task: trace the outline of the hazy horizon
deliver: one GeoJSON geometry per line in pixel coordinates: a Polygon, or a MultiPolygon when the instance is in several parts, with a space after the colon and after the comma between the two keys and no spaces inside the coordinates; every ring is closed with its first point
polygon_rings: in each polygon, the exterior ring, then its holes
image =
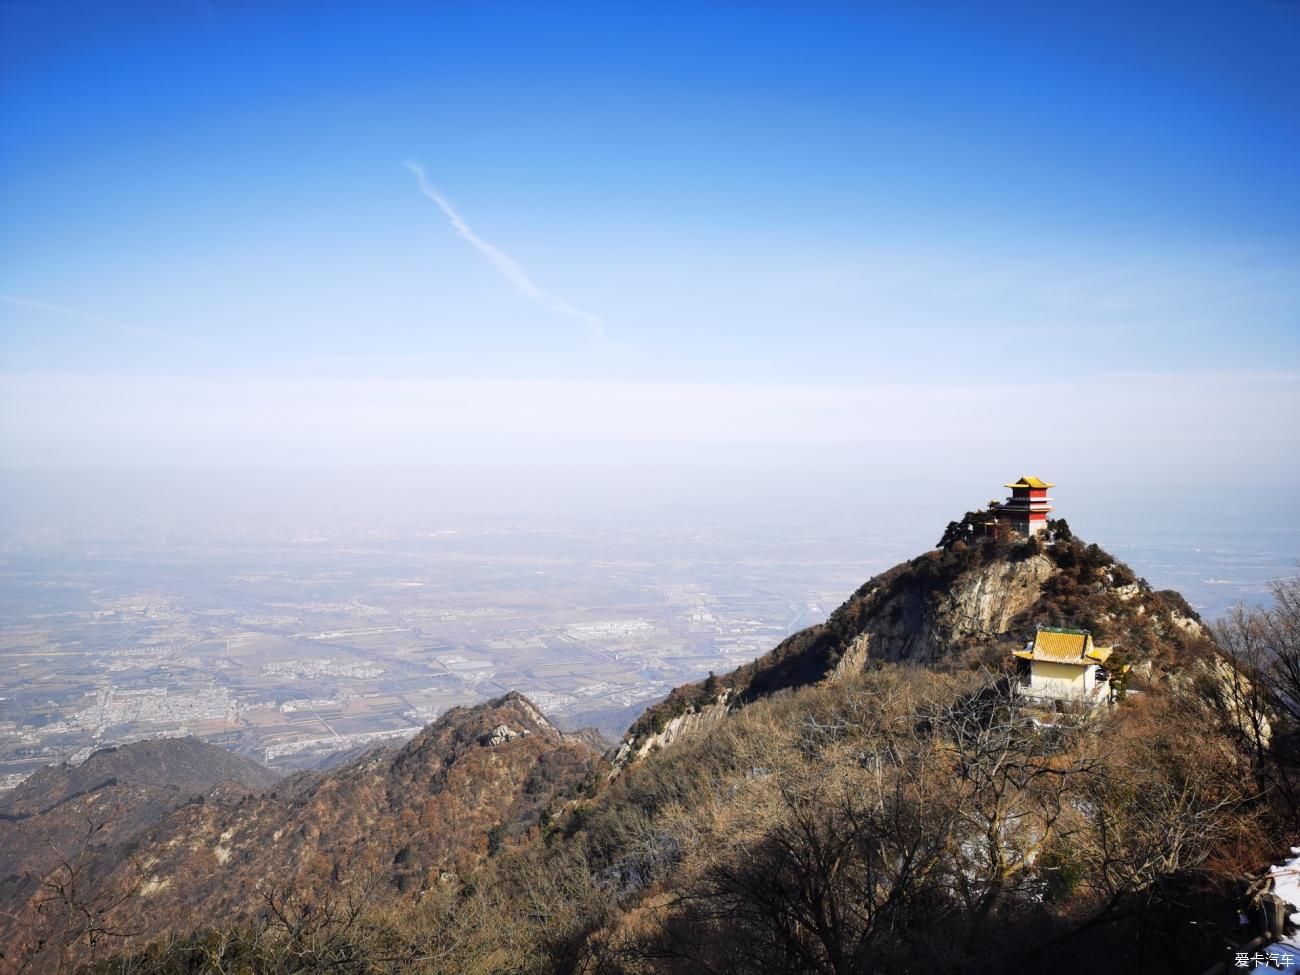
{"type": "Polygon", "coordinates": [[[1029,472],[1057,482],[1058,511],[1083,535],[1114,548],[1162,534],[1194,544],[1242,532],[1273,539],[1279,558],[1300,551],[1300,181],[1300,111],[1300,7],[1269,3],[1051,9],[828,5],[658,5],[653,9],[505,4],[135,2],[113,6],[19,1],[0,8],[0,210],[0,542],[19,547],[59,538],[199,537],[351,526],[609,520],[633,530],[712,521],[737,531],[864,524],[922,540],[1029,472]]]}

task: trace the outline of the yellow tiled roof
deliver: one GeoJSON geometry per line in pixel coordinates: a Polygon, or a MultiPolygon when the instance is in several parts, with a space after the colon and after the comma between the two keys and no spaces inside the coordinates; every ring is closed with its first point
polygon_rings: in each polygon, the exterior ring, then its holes
{"type": "Polygon", "coordinates": [[[1104,663],[1113,654],[1113,648],[1109,647],[1096,647],[1094,646],[1087,656],[1098,663],[1104,663]]]}
{"type": "Polygon", "coordinates": [[[1038,629],[1032,649],[1034,658],[1059,662],[1081,662],[1091,648],[1091,636],[1085,631],[1038,629]]]}
{"type": "Polygon", "coordinates": [[[1015,652],[1015,656],[1023,659],[1085,666],[1092,663],[1102,664],[1113,654],[1113,647],[1095,647],[1088,631],[1047,628],[1040,628],[1036,633],[1034,642],[1029,649],[1015,652]]]}
{"type": "Polygon", "coordinates": [[[1045,481],[1035,476],[1022,476],[1018,481],[1004,485],[1009,488],[1026,488],[1045,489],[1054,487],[1054,484],[1045,481]]]}

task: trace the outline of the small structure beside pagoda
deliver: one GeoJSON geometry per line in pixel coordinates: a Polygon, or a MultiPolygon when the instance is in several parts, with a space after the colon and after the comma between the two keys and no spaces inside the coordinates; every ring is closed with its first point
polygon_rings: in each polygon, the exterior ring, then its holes
{"type": "Polygon", "coordinates": [[[1040,627],[1033,640],[1022,650],[1015,652],[1022,693],[1039,699],[1095,703],[1109,699],[1112,676],[1106,665],[1113,652],[1113,648],[1096,646],[1088,630],[1040,627]]]}

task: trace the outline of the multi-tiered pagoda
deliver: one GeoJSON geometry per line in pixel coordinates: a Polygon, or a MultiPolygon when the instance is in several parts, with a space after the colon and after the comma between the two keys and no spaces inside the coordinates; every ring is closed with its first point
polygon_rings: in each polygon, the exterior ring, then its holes
{"type": "Polygon", "coordinates": [[[1035,535],[1045,530],[1048,513],[1052,510],[1047,491],[1056,485],[1032,476],[1022,476],[1018,481],[1004,485],[1012,490],[1012,495],[1004,502],[993,508],[998,525],[1006,530],[1028,537],[1035,535]]]}

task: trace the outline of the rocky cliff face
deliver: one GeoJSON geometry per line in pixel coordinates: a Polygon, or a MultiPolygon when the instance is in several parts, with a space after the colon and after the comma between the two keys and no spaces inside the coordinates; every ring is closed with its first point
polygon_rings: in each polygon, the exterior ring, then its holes
{"type": "Polygon", "coordinates": [[[931,574],[914,570],[898,574],[855,597],[861,625],[836,665],[857,668],[868,658],[932,664],[951,654],[954,648],[979,639],[997,639],[1007,634],[1016,618],[1030,609],[1042,597],[1044,584],[1058,571],[1051,559],[1040,553],[1016,560],[995,560],[960,572],[947,588],[936,588],[931,574]]]}
{"type": "Polygon", "coordinates": [[[652,730],[642,738],[625,738],[615,750],[612,762],[614,768],[618,769],[659,749],[667,747],[684,737],[702,731],[724,719],[729,712],[729,691],[723,690],[714,701],[690,707],[687,711],[666,720],[660,728],[652,730]]]}

